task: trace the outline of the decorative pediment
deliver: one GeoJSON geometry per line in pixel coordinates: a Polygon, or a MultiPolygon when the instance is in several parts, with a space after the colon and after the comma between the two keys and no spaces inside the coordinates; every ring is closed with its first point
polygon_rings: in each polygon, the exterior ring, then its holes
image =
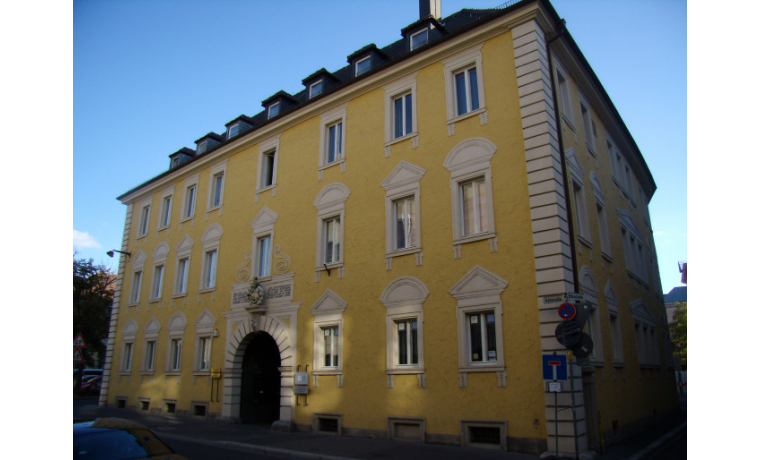
{"type": "Polygon", "coordinates": [[[451,172],[475,165],[490,161],[497,149],[496,145],[488,139],[478,137],[474,137],[461,142],[450,151],[444,162],[444,166],[451,172]]]}
{"type": "Polygon", "coordinates": [[[422,281],[414,277],[406,276],[398,278],[392,282],[386,287],[381,296],[381,302],[388,308],[390,308],[412,304],[421,304],[429,294],[429,291],[422,281]]]}
{"type": "Polygon", "coordinates": [[[604,290],[605,298],[609,308],[617,311],[618,302],[618,298],[614,290],[610,281],[608,281],[606,285],[604,290]]]}
{"type": "Polygon", "coordinates": [[[597,298],[598,291],[593,274],[591,270],[588,266],[583,266],[580,272],[580,285],[584,294],[597,298]]]}
{"type": "Polygon", "coordinates": [[[314,202],[314,206],[318,209],[320,209],[335,205],[338,205],[346,201],[350,193],[349,189],[344,185],[340,183],[333,183],[324,187],[318,194],[314,202]]]}
{"type": "Polygon", "coordinates": [[[273,225],[276,221],[278,217],[278,214],[267,207],[265,205],[257,214],[254,219],[251,223],[251,227],[255,229],[263,227],[269,227],[273,225]]]}
{"type": "Polygon", "coordinates": [[[194,244],[193,240],[189,235],[185,235],[180,241],[176,248],[177,252],[179,253],[189,251],[191,250],[194,244]]]}
{"type": "Polygon", "coordinates": [[[134,269],[138,269],[143,267],[147,259],[146,255],[142,249],[139,250],[139,251],[132,260],[132,265],[134,269]]]}
{"type": "Polygon", "coordinates": [[[222,238],[223,232],[221,225],[217,223],[213,223],[204,232],[202,236],[202,241],[204,245],[217,242],[222,238]]]}
{"type": "Polygon", "coordinates": [[[617,209],[618,218],[622,226],[627,230],[632,233],[634,237],[641,241],[643,241],[641,234],[638,229],[638,228],[629,212],[625,210],[621,209],[617,209]]]}
{"type": "Polygon", "coordinates": [[[146,325],[144,329],[146,338],[153,338],[157,337],[160,331],[161,327],[160,323],[158,321],[154,315],[146,325]]]}
{"type": "Polygon", "coordinates": [[[567,164],[572,176],[573,180],[581,185],[583,185],[585,173],[583,169],[575,155],[573,147],[565,150],[565,156],[567,164]]]}
{"type": "Polygon", "coordinates": [[[327,289],[324,293],[311,308],[311,311],[314,316],[319,316],[335,314],[342,314],[348,304],[339,296],[329,289],[327,289]]]}
{"type": "Polygon", "coordinates": [[[215,316],[206,308],[204,309],[195,322],[196,331],[199,333],[205,333],[212,332],[216,322],[215,316]]]}
{"type": "Polygon", "coordinates": [[[490,296],[498,296],[506,289],[508,282],[480,266],[476,266],[471,270],[450,289],[449,293],[457,299],[461,299],[490,296]]]}
{"type": "Polygon", "coordinates": [[[641,299],[638,299],[630,304],[631,310],[635,321],[639,321],[654,325],[656,320],[654,316],[641,299]]]}
{"type": "Polygon", "coordinates": [[[162,242],[157,245],[155,251],[154,249],[153,256],[154,262],[159,262],[165,260],[168,254],[170,249],[168,243],[162,242]]]}
{"type": "Polygon", "coordinates": [[[123,339],[134,339],[135,336],[139,329],[137,322],[133,319],[126,323],[123,329],[123,339]]]}
{"type": "Polygon", "coordinates": [[[597,201],[603,205],[604,197],[602,190],[601,184],[597,175],[594,171],[591,171],[590,176],[590,180],[595,197],[597,201]]]}
{"type": "Polygon", "coordinates": [[[168,328],[170,332],[180,332],[185,330],[187,322],[186,318],[184,314],[180,312],[175,312],[170,318],[168,322],[168,328]]]}
{"type": "Polygon", "coordinates": [[[418,183],[427,170],[405,161],[401,161],[380,185],[387,191],[410,184],[418,183]]]}

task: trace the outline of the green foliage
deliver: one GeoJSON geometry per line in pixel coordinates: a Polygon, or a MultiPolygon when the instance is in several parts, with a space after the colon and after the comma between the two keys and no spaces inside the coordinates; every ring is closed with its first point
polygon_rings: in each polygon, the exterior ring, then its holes
{"type": "Polygon", "coordinates": [[[678,303],[675,304],[676,308],[674,316],[674,322],[669,326],[670,328],[671,339],[675,347],[674,354],[679,360],[684,369],[686,369],[687,361],[687,306],[686,302],[682,304],[678,303]]]}
{"type": "Polygon", "coordinates": [[[94,265],[93,260],[75,259],[73,263],[73,332],[72,339],[81,332],[87,346],[83,351],[86,366],[95,366],[94,356],[105,356],[105,348],[104,339],[107,339],[113,295],[113,286],[117,277],[107,267],[94,265]]]}

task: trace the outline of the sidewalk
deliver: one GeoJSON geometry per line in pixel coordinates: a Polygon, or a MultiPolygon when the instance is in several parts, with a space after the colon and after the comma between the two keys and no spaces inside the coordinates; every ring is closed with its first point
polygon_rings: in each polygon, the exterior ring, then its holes
{"type": "MultiPolygon", "coordinates": [[[[377,439],[329,435],[299,432],[287,433],[270,430],[268,426],[248,425],[231,425],[187,417],[152,415],[130,409],[100,408],[96,406],[86,406],[75,410],[74,421],[90,420],[99,417],[119,417],[134,420],[147,426],[169,442],[173,439],[184,439],[211,444],[235,446],[256,452],[300,458],[319,459],[351,458],[358,459],[388,458],[417,460],[428,458],[439,460],[479,459],[524,460],[538,460],[540,455],[443,445],[425,444],[377,439]]],[[[600,458],[604,460],[619,460],[637,458],[658,442],[663,442],[663,438],[675,436],[680,425],[685,430],[685,409],[678,419],[651,425],[645,432],[608,448],[600,458]]]]}

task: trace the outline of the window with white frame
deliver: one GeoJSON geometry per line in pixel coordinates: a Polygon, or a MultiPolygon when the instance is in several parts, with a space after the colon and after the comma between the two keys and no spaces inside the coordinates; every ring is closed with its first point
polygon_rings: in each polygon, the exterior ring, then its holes
{"type": "Polygon", "coordinates": [[[342,278],[343,274],[344,247],[343,243],[344,237],[344,226],[345,202],[351,192],[341,183],[332,183],[321,190],[315,200],[314,205],[317,210],[317,248],[315,268],[318,282],[320,272],[326,270],[334,268],[339,268],[339,277],[342,278]]]}
{"type": "Polygon", "coordinates": [[[167,228],[170,224],[174,187],[164,190],[162,194],[160,212],[159,218],[158,229],[167,228]]]}
{"type": "Polygon", "coordinates": [[[210,181],[208,201],[207,206],[208,211],[221,207],[223,202],[225,177],[227,161],[226,160],[215,165],[210,168],[210,181]]]}
{"type": "Polygon", "coordinates": [[[151,205],[150,200],[146,200],[140,207],[139,217],[137,231],[137,237],[139,238],[147,235],[148,231],[150,212],[151,205]]]}
{"type": "Polygon", "coordinates": [[[387,345],[386,362],[386,374],[418,374],[424,372],[423,327],[423,314],[422,305],[429,294],[427,287],[418,278],[405,276],[395,279],[386,287],[381,296],[381,301],[386,308],[386,341],[387,345]]]}
{"type": "Polygon", "coordinates": [[[258,164],[259,170],[257,182],[257,199],[260,192],[269,189],[273,189],[276,187],[278,151],[279,147],[279,135],[278,135],[259,144],[259,160],[258,164]]]}
{"type": "Polygon", "coordinates": [[[272,118],[278,115],[280,111],[280,104],[279,102],[275,102],[275,103],[270,105],[268,108],[268,118],[272,118]]]}
{"type": "Polygon", "coordinates": [[[492,239],[492,251],[495,251],[495,232],[493,198],[490,160],[496,151],[496,146],[489,140],[482,138],[471,138],[460,143],[449,153],[443,165],[451,172],[451,192],[453,241],[455,248],[455,257],[458,257],[460,244],[486,239],[492,239]]]}
{"type": "Polygon", "coordinates": [[[324,81],[320,80],[311,84],[309,87],[309,98],[311,98],[315,97],[319,95],[323,92],[323,82],[324,81]]]}
{"type": "Polygon", "coordinates": [[[346,152],[345,138],[346,104],[345,104],[320,115],[321,130],[320,137],[319,179],[321,180],[322,176],[322,170],[327,167],[339,164],[341,165],[341,172],[345,171],[345,165],[344,161],[346,152]]]}
{"type": "Polygon", "coordinates": [[[202,237],[202,242],[204,247],[201,271],[201,283],[200,281],[201,290],[211,290],[216,288],[216,276],[217,270],[219,245],[223,232],[222,227],[216,223],[209,226],[204,233],[202,237]]]}
{"type": "Polygon", "coordinates": [[[390,156],[390,144],[411,138],[413,139],[413,147],[417,147],[417,95],[416,72],[384,86],[385,98],[385,134],[386,156],[390,156]]]}
{"type": "Polygon", "coordinates": [[[192,239],[186,234],[181,240],[176,249],[177,251],[177,258],[174,283],[174,296],[183,296],[187,294],[188,286],[188,277],[190,266],[191,254],[194,243],[192,239]]]}
{"type": "Polygon", "coordinates": [[[574,128],[572,104],[569,79],[565,70],[561,67],[557,61],[554,61],[555,66],[556,78],[559,96],[561,112],[565,120],[573,130],[574,128]]]}
{"type": "Polygon", "coordinates": [[[618,209],[617,211],[621,227],[622,241],[624,248],[624,253],[626,264],[627,273],[632,276],[642,283],[648,286],[648,272],[647,263],[643,247],[644,244],[642,236],[633,220],[631,214],[624,210],[618,209]]]}
{"type": "MultiPolygon", "coordinates": [[[[397,167],[391,172],[381,184],[386,191],[386,258],[387,268],[390,269],[390,259],[396,256],[408,254],[415,252],[419,253],[421,249],[420,236],[420,205],[419,201],[420,193],[419,182],[427,170],[402,160],[397,167]]],[[[418,258],[418,266],[422,260],[418,258]]]]}
{"type": "Polygon", "coordinates": [[[240,129],[241,125],[240,123],[234,123],[228,127],[227,138],[230,139],[236,136],[240,133],[240,129]]]}
{"type": "Polygon", "coordinates": [[[571,174],[572,190],[572,196],[575,214],[574,219],[576,222],[578,239],[588,247],[592,246],[589,227],[588,209],[587,211],[584,185],[585,181],[585,173],[575,154],[574,149],[570,148],[565,151],[565,156],[568,167],[571,174]]]}
{"type": "Polygon", "coordinates": [[[580,102],[581,114],[584,132],[585,142],[589,153],[596,155],[595,140],[593,123],[589,107],[590,107],[583,96],[579,94],[580,102]]]}
{"type": "Polygon", "coordinates": [[[607,221],[607,217],[604,205],[604,196],[600,180],[593,170],[590,174],[590,180],[594,195],[596,207],[595,205],[601,248],[601,252],[603,257],[612,262],[612,255],[607,221]]]}
{"type": "Polygon", "coordinates": [[[583,266],[580,271],[579,282],[580,280],[581,292],[585,295],[586,304],[590,306],[590,311],[587,312],[588,316],[588,323],[582,327],[586,333],[590,336],[593,342],[593,347],[589,356],[590,360],[593,364],[599,365],[604,363],[603,342],[602,344],[600,317],[598,302],[598,291],[594,275],[591,269],[587,266],[583,266]]]}
{"type": "Polygon", "coordinates": [[[195,375],[207,375],[211,368],[212,350],[213,332],[216,320],[212,313],[205,307],[203,311],[195,322],[196,329],[195,346],[195,357],[193,369],[195,375]]]}
{"type": "Polygon", "coordinates": [[[273,247],[274,225],[278,217],[277,213],[264,206],[255,217],[251,224],[253,231],[253,252],[254,256],[253,265],[253,274],[260,279],[265,279],[271,277],[273,247]]]}
{"type": "Polygon", "coordinates": [[[137,322],[133,319],[126,323],[122,331],[122,350],[119,373],[122,374],[130,374],[132,369],[132,365],[134,350],[134,344],[136,335],[139,329],[137,322]]]}
{"type": "Polygon", "coordinates": [[[364,58],[359,60],[355,64],[355,77],[365,73],[371,69],[371,58],[372,57],[368,56],[364,58]]]}
{"type": "Polygon", "coordinates": [[[348,304],[329,288],[310,309],[314,317],[314,347],[313,374],[318,375],[331,375],[342,374],[342,366],[343,324],[342,315],[348,304]]]}
{"type": "Polygon", "coordinates": [[[137,270],[133,272],[131,288],[130,293],[130,304],[135,304],[139,303],[139,297],[141,288],[142,278],[142,270],[137,270]]]}
{"type": "Polygon", "coordinates": [[[166,373],[169,375],[178,375],[181,368],[182,356],[182,348],[185,329],[187,325],[187,321],[185,315],[181,312],[175,312],[170,318],[168,322],[168,341],[167,352],[166,373]]]}
{"type": "Polygon", "coordinates": [[[655,328],[656,320],[654,316],[641,299],[638,299],[631,303],[631,309],[633,314],[635,335],[637,346],[639,364],[649,366],[659,366],[660,364],[657,341],[655,333],[655,328]]]}
{"type": "Polygon", "coordinates": [[[449,292],[457,301],[456,316],[458,327],[459,367],[460,373],[484,371],[500,372],[505,370],[503,325],[501,295],[508,283],[503,279],[479,266],[474,266],[449,292]]]}
{"type": "Polygon", "coordinates": [[[605,290],[605,299],[607,303],[609,316],[611,343],[612,343],[613,359],[614,363],[618,365],[624,363],[623,346],[618,303],[618,299],[610,282],[608,280],[605,290]]]}
{"type": "Polygon", "coordinates": [[[193,218],[195,214],[195,207],[197,191],[198,176],[196,175],[185,180],[182,215],[182,220],[185,220],[193,218]]]}
{"type": "Polygon", "coordinates": [[[157,339],[161,328],[160,324],[154,316],[153,316],[146,325],[144,329],[145,333],[145,342],[143,354],[142,371],[143,374],[153,374],[155,370],[155,363],[157,339]]]}
{"type": "Polygon", "coordinates": [[[410,38],[410,50],[414,50],[428,43],[428,29],[424,29],[411,35],[410,38]]]}
{"type": "Polygon", "coordinates": [[[169,245],[165,242],[159,243],[153,253],[153,274],[149,298],[150,301],[155,301],[161,298],[163,290],[163,282],[165,271],[165,264],[168,252],[169,252],[169,245]]]}
{"type": "Polygon", "coordinates": [[[481,50],[482,44],[443,61],[445,75],[448,119],[450,123],[460,118],[479,113],[485,109],[485,101],[483,79],[483,70],[481,50]]]}

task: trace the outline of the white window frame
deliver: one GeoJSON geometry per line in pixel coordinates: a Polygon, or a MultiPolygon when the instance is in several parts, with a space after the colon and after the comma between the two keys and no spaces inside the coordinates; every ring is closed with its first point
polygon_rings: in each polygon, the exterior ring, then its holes
{"type": "Polygon", "coordinates": [[[412,144],[415,149],[418,145],[418,134],[417,85],[416,80],[418,73],[405,76],[383,87],[385,96],[385,150],[386,156],[390,155],[391,145],[401,142],[407,139],[412,139],[412,144]],[[410,107],[412,118],[410,132],[397,137],[395,130],[396,123],[395,102],[398,98],[406,96],[411,94],[411,102],[410,107]]]}
{"type": "Polygon", "coordinates": [[[171,216],[173,200],[174,190],[174,186],[173,186],[164,190],[161,195],[161,199],[160,214],[158,220],[158,231],[169,227],[171,223],[171,216]]]}
{"type": "MultiPolygon", "coordinates": [[[[385,288],[381,296],[381,301],[386,308],[386,375],[413,374],[425,374],[424,348],[424,327],[423,304],[430,292],[422,281],[414,277],[404,276],[394,280],[385,288]],[[418,360],[416,364],[399,364],[399,339],[397,325],[399,321],[409,321],[410,320],[417,321],[417,348],[418,360]]],[[[424,378],[420,383],[420,387],[424,387],[424,378]]]]}
{"type": "Polygon", "coordinates": [[[153,375],[156,368],[156,355],[158,341],[158,337],[161,327],[155,316],[153,316],[146,325],[144,329],[145,333],[144,340],[142,370],[142,374],[153,375]],[[150,343],[153,343],[153,347],[151,351],[150,343]]]}
{"type": "Polygon", "coordinates": [[[409,39],[410,51],[412,51],[425,45],[429,43],[429,28],[424,28],[426,29],[421,30],[410,35],[409,39]],[[424,32],[425,36],[424,43],[420,43],[415,46],[415,38],[423,34],[424,32]]]}
{"type": "Polygon", "coordinates": [[[216,319],[212,313],[205,307],[194,323],[196,328],[195,343],[195,350],[193,363],[193,375],[210,375],[213,352],[213,348],[214,328],[216,323],[216,319]],[[207,348],[203,347],[204,341],[207,341],[207,348]]]}
{"type": "Polygon", "coordinates": [[[259,144],[258,169],[255,201],[258,202],[260,193],[268,190],[272,190],[272,196],[276,196],[277,178],[277,168],[279,156],[279,144],[280,134],[268,139],[259,144]],[[269,168],[264,169],[268,161],[265,157],[271,157],[271,183],[266,184],[269,168]]]}
{"type": "Polygon", "coordinates": [[[199,292],[204,292],[215,291],[217,287],[216,279],[218,268],[220,251],[219,250],[220,242],[223,232],[221,225],[216,223],[210,225],[204,232],[202,237],[203,251],[203,256],[201,268],[201,275],[199,292]]]}
{"type": "Polygon", "coordinates": [[[610,332],[613,355],[613,363],[619,367],[625,364],[621,329],[620,322],[620,316],[618,304],[618,300],[610,281],[608,281],[605,290],[605,298],[608,310],[610,325],[610,332]]]}
{"type": "Polygon", "coordinates": [[[210,168],[209,177],[209,186],[207,206],[207,213],[219,208],[220,216],[222,211],[225,185],[226,185],[226,175],[227,159],[210,168]],[[217,180],[221,180],[221,185],[217,191],[217,180]]]}
{"type": "Polygon", "coordinates": [[[481,124],[485,123],[486,104],[484,79],[483,74],[483,63],[481,51],[482,43],[451,57],[443,60],[447,106],[447,121],[450,133],[452,133],[453,126],[456,122],[478,114],[485,114],[481,118],[481,124]],[[457,109],[457,93],[455,76],[461,72],[475,67],[476,73],[476,80],[478,95],[478,108],[472,109],[472,103],[468,84],[467,89],[468,110],[459,116],[457,109]]]}
{"type": "Polygon", "coordinates": [[[144,237],[148,234],[149,229],[150,211],[152,202],[152,198],[143,201],[140,205],[139,209],[138,222],[138,226],[136,230],[136,238],[138,239],[144,237]]]}
{"type": "Polygon", "coordinates": [[[339,386],[342,386],[342,380],[344,357],[343,349],[344,339],[343,316],[347,303],[329,288],[317,301],[310,309],[314,317],[313,369],[312,373],[317,376],[324,375],[339,375],[339,386]],[[324,366],[325,355],[324,342],[324,334],[323,329],[330,327],[337,327],[338,333],[338,362],[337,366],[324,366]]]}
{"type": "Polygon", "coordinates": [[[139,328],[137,323],[134,319],[130,319],[125,325],[122,331],[122,350],[120,359],[119,374],[122,375],[131,375],[134,358],[135,338],[139,328]]]}
{"type": "Polygon", "coordinates": [[[153,266],[151,284],[149,296],[149,302],[152,302],[160,300],[163,294],[164,279],[166,272],[166,260],[169,250],[169,246],[165,241],[157,245],[153,253],[153,266]]]}
{"type": "Polygon", "coordinates": [[[227,139],[230,139],[240,134],[241,129],[241,124],[239,121],[232,124],[228,127],[227,135],[227,139]]]}
{"type": "Polygon", "coordinates": [[[471,138],[457,144],[447,156],[444,165],[451,173],[450,179],[453,239],[455,258],[460,258],[461,245],[472,242],[487,239],[491,240],[491,251],[496,252],[496,231],[492,183],[492,173],[490,161],[497,149],[494,143],[484,138],[471,138]],[[486,208],[489,229],[478,233],[465,235],[464,231],[462,191],[462,184],[482,177],[485,182],[487,203],[486,208]]]}
{"type": "Polygon", "coordinates": [[[341,173],[345,172],[346,146],[346,124],[347,104],[342,105],[320,115],[320,145],[318,165],[318,179],[322,180],[324,170],[333,166],[340,165],[341,173]],[[329,160],[329,147],[330,141],[329,128],[340,123],[342,127],[340,138],[341,151],[331,163],[329,160]]]}
{"type": "Polygon", "coordinates": [[[657,367],[661,366],[656,334],[656,320],[642,299],[638,299],[630,304],[633,315],[635,337],[637,345],[638,361],[640,366],[657,367]]]}
{"type": "Polygon", "coordinates": [[[570,148],[565,151],[565,157],[571,176],[572,198],[575,211],[574,219],[577,230],[577,239],[589,248],[593,247],[591,240],[589,225],[589,217],[584,186],[585,180],[585,173],[574,152],[574,148],[570,148]]]}
{"type": "Polygon", "coordinates": [[[133,271],[132,281],[130,289],[129,305],[135,305],[139,304],[141,287],[143,275],[143,269],[141,268],[133,271]]]}
{"type": "Polygon", "coordinates": [[[253,231],[252,242],[252,253],[254,257],[252,261],[253,266],[251,272],[255,276],[259,278],[259,281],[271,279],[272,273],[272,265],[274,234],[274,229],[278,214],[264,206],[259,212],[251,223],[253,231]],[[260,270],[262,258],[259,244],[262,238],[270,237],[270,242],[269,253],[267,257],[269,273],[265,275],[260,270]]]}
{"type": "Polygon", "coordinates": [[[597,219],[602,258],[603,257],[612,263],[612,253],[610,241],[609,230],[607,222],[607,216],[604,203],[604,197],[601,184],[598,177],[593,170],[590,174],[590,178],[595,200],[595,206],[597,219]]]}
{"type": "Polygon", "coordinates": [[[184,190],[181,222],[194,219],[195,215],[195,209],[197,205],[198,187],[198,176],[197,174],[185,180],[183,190],[184,190]]]}
{"type": "Polygon", "coordinates": [[[278,101],[268,106],[267,111],[267,118],[270,119],[280,114],[281,105],[280,101],[278,101]]]}
{"type": "Polygon", "coordinates": [[[167,327],[168,331],[167,346],[167,354],[165,370],[165,375],[179,375],[181,371],[182,355],[182,349],[184,338],[184,332],[187,325],[187,321],[185,315],[181,312],[176,312],[169,319],[167,327]],[[174,352],[176,347],[177,353],[174,352]],[[175,343],[179,346],[175,347],[175,343]]]}
{"type": "Polygon", "coordinates": [[[182,238],[176,249],[177,255],[176,259],[174,283],[173,297],[179,297],[186,296],[188,291],[189,274],[192,250],[194,243],[192,239],[187,235],[182,238]],[[185,262],[184,271],[181,270],[183,260],[185,262]]]}
{"type": "Polygon", "coordinates": [[[554,64],[557,86],[557,94],[560,104],[560,113],[565,121],[573,131],[575,131],[573,109],[572,94],[570,86],[570,80],[567,73],[564,68],[559,62],[555,60],[554,64]]]}
{"type": "Polygon", "coordinates": [[[309,97],[310,99],[319,95],[324,91],[324,81],[321,79],[309,85],[309,97]],[[318,88],[319,88],[318,92],[315,92],[315,86],[316,88],[319,84],[318,88]]]}
{"type": "Polygon", "coordinates": [[[360,59],[355,62],[355,76],[357,77],[365,73],[369,72],[372,68],[371,56],[367,56],[364,58],[360,59]],[[365,69],[360,71],[360,65],[364,63],[368,63],[368,65],[365,69]]]}
{"type": "Polygon", "coordinates": [[[648,265],[643,251],[644,241],[630,213],[625,210],[617,209],[618,216],[621,229],[627,273],[646,286],[649,287],[648,276],[648,265]]]}
{"type": "Polygon", "coordinates": [[[339,278],[343,277],[344,258],[345,244],[345,201],[349,198],[350,192],[346,186],[337,182],[328,185],[321,190],[314,201],[314,205],[317,210],[317,237],[315,267],[315,271],[316,281],[319,283],[320,273],[327,270],[338,269],[338,274],[339,278]],[[326,222],[336,218],[340,219],[338,260],[330,263],[326,263],[326,222]]]}
{"type": "Polygon", "coordinates": [[[508,282],[479,266],[475,266],[448,291],[457,300],[456,313],[458,337],[459,371],[461,375],[471,372],[505,372],[505,353],[503,331],[503,309],[501,299],[502,292],[506,289],[508,282]],[[496,345],[497,355],[495,361],[472,362],[470,351],[470,332],[469,315],[483,312],[493,312],[495,323],[496,345]]]}
{"type": "Polygon", "coordinates": [[[596,150],[593,119],[591,113],[591,107],[583,95],[579,92],[578,97],[579,95],[581,113],[585,142],[588,152],[596,158],[596,150]]]}
{"type": "Polygon", "coordinates": [[[593,347],[589,357],[590,362],[594,365],[599,366],[603,366],[605,362],[602,337],[597,285],[592,270],[587,266],[583,266],[580,271],[580,279],[581,291],[585,297],[585,301],[590,307],[587,324],[582,327],[591,338],[593,342],[593,347]]]}
{"type": "Polygon", "coordinates": [[[386,268],[391,269],[392,258],[409,254],[417,254],[417,266],[422,264],[421,253],[422,249],[420,211],[420,187],[419,183],[426,171],[425,169],[402,160],[384,180],[381,185],[386,192],[385,200],[386,268]],[[405,248],[397,248],[395,237],[396,220],[395,203],[399,200],[410,196],[414,201],[416,224],[414,230],[413,239],[417,241],[417,245],[405,248]]]}

